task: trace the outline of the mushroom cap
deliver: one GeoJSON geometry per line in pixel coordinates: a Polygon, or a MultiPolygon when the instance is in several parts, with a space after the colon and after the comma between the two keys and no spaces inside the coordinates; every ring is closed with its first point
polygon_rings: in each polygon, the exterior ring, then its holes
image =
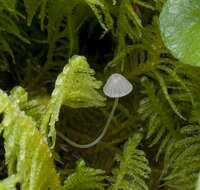
{"type": "Polygon", "coordinates": [[[107,81],[103,88],[104,94],[109,97],[112,98],[119,98],[128,95],[133,89],[133,87],[131,83],[123,76],[121,74],[115,73],[110,76],[107,81]]]}

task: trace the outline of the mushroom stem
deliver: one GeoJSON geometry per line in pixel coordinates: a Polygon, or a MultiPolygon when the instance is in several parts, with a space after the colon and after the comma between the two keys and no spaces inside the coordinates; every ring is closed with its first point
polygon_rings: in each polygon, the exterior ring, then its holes
{"type": "Polygon", "coordinates": [[[99,136],[92,142],[88,144],[79,144],[73,141],[61,133],[59,132],[57,133],[60,138],[61,138],[72,146],[78,148],[87,149],[85,148],[90,148],[94,146],[100,142],[103,137],[104,137],[111,122],[113,117],[118,104],[119,98],[115,98],[114,104],[113,105],[112,110],[107,120],[103,130],[99,136]]]}

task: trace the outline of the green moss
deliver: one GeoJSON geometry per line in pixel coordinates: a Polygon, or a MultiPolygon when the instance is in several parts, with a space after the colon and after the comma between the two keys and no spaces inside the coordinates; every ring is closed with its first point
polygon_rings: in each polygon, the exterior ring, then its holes
{"type": "Polygon", "coordinates": [[[45,190],[51,189],[82,190],[148,190],[194,190],[197,183],[200,167],[200,118],[200,70],[198,66],[199,60],[199,13],[200,1],[195,0],[67,0],[0,0],[0,130],[1,134],[0,153],[0,175],[5,179],[0,179],[0,189],[45,190]],[[114,115],[110,114],[114,100],[103,96],[102,86],[112,73],[121,73],[133,84],[133,92],[127,96],[115,101],[117,106],[114,115]],[[108,130],[103,138],[96,146],[84,149],[72,147],[61,138],[66,136],[80,144],[87,144],[94,141],[101,133],[108,118],[110,123],[108,130]]]}

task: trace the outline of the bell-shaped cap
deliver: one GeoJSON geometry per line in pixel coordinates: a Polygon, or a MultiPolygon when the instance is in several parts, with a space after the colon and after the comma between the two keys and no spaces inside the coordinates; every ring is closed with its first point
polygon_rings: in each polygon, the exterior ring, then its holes
{"type": "Polygon", "coordinates": [[[116,74],[112,74],[108,79],[103,89],[105,95],[111,98],[119,98],[128,95],[133,89],[133,87],[131,83],[123,76],[121,74],[115,73],[116,74]]]}

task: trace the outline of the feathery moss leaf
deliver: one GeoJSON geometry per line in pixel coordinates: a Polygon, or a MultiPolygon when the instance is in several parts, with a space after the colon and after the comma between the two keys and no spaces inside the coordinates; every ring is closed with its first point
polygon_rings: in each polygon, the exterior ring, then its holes
{"type": "Polygon", "coordinates": [[[0,189],[3,190],[10,190],[15,189],[16,185],[19,181],[19,177],[16,176],[16,175],[12,175],[7,178],[1,181],[0,182],[0,189]]]}
{"type": "Polygon", "coordinates": [[[137,149],[138,144],[141,142],[142,136],[141,134],[136,134],[132,136],[134,137],[129,138],[128,142],[125,144],[124,149],[122,154],[117,155],[117,162],[119,162],[119,169],[118,167],[113,170],[114,177],[112,179],[112,184],[109,190],[127,190],[134,189],[143,190],[147,190],[148,188],[147,184],[146,184],[145,180],[149,178],[149,175],[151,170],[149,166],[148,161],[145,156],[145,153],[141,150],[137,149]]]}
{"type": "Polygon", "coordinates": [[[195,187],[199,172],[200,168],[200,164],[199,153],[200,147],[199,132],[194,130],[195,127],[192,125],[188,126],[186,126],[181,129],[181,133],[184,137],[181,139],[176,141],[167,154],[168,159],[169,160],[165,162],[165,164],[167,168],[167,173],[164,178],[165,184],[166,185],[173,188],[177,189],[190,190],[194,189],[195,187]]]}
{"type": "Polygon", "coordinates": [[[55,124],[58,120],[60,109],[62,105],[69,106],[73,108],[90,107],[95,107],[104,106],[105,98],[97,91],[101,86],[101,82],[96,80],[94,77],[95,72],[89,66],[85,57],[81,56],[73,56],[69,61],[69,62],[64,68],[62,73],[58,76],[55,84],[55,88],[52,93],[52,97],[49,104],[47,109],[47,113],[44,115],[43,120],[41,126],[41,130],[44,134],[48,133],[48,137],[52,137],[53,145],[54,147],[55,139],[55,124]],[[48,132],[48,126],[50,127],[48,132]]]}
{"type": "Polygon", "coordinates": [[[105,185],[103,181],[105,178],[105,173],[103,170],[90,168],[86,166],[84,161],[82,160],[77,163],[77,167],[74,173],[69,176],[68,177],[65,181],[64,184],[64,190],[103,190],[105,185]]]}
{"type": "MultiPolygon", "coordinates": [[[[19,182],[22,190],[29,190],[60,189],[60,182],[55,170],[53,161],[52,156],[45,138],[38,130],[36,127],[36,123],[30,117],[26,116],[24,112],[20,111],[19,105],[24,99],[24,93],[16,93],[16,89],[12,96],[8,97],[4,92],[0,91],[0,101],[2,105],[0,112],[4,117],[1,126],[3,129],[4,144],[6,153],[5,152],[6,163],[8,167],[8,175],[15,175],[19,178],[19,182]]],[[[21,91],[19,88],[18,92],[21,91]]]]}

